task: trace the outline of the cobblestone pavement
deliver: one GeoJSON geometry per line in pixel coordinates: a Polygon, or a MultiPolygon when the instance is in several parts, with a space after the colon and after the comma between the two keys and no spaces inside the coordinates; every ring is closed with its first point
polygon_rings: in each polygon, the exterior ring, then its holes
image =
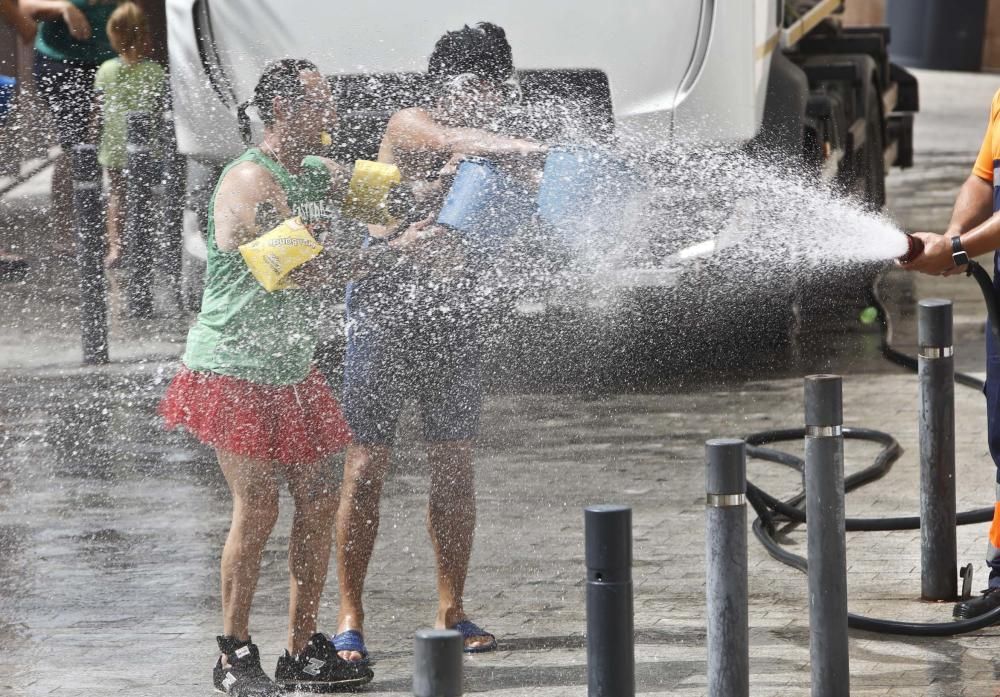
{"type": "MultiPolygon", "coordinates": [[[[227,489],[209,452],[182,434],[161,432],[153,409],[175,364],[187,319],[113,326],[114,364],[100,369],[77,368],[70,259],[38,264],[29,281],[54,289],[40,297],[19,286],[5,286],[0,311],[12,324],[0,333],[0,474],[0,695],[143,695],[167,697],[207,694],[219,622],[218,563],[229,515],[227,489]]],[[[844,374],[845,423],[891,431],[906,451],[887,477],[848,496],[848,515],[899,515],[918,511],[917,386],[914,376],[877,359],[877,335],[854,323],[816,331],[829,350],[777,359],[772,365],[637,393],[567,391],[496,394],[487,399],[477,460],[478,532],[466,600],[470,615],[500,638],[499,652],[465,658],[466,691],[496,695],[570,696],[586,693],[583,580],[582,507],[592,503],[621,502],[634,508],[636,667],[638,692],[644,695],[705,695],[703,441],[802,423],[801,376],[828,369],[844,374]]],[[[425,522],[427,471],[420,449],[405,445],[397,452],[383,501],[382,526],[367,588],[368,642],[378,664],[370,695],[410,695],[412,634],[434,619],[434,575],[425,522]]],[[[989,629],[958,638],[903,639],[851,632],[852,695],[950,696],[1000,694],[1000,629],[989,629]]],[[[805,577],[773,561],[753,539],[749,544],[752,695],[761,697],[809,695],[808,612],[805,577]]],[[[919,531],[848,535],[850,610],[882,617],[945,621],[951,606],[919,602],[919,531]]],[[[958,151],[924,139],[917,168],[891,177],[892,211],[906,227],[940,229],[978,143],[983,116],[958,151]]],[[[955,297],[957,359],[961,368],[977,371],[982,361],[982,306],[970,281],[914,279],[894,273],[885,282],[898,325],[897,343],[913,348],[911,297],[955,297]]],[[[285,553],[290,522],[288,498],[266,554],[251,627],[269,671],[283,646],[287,596],[285,553]]],[[[959,508],[990,506],[994,471],[986,450],[983,399],[975,390],[957,388],[959,508]]],[[[932,123],[941,110],[984,109],[999,78],[967,75],[963,98],[941,107],[933,95],[954,93],[950,81],[922,73],[923,101],[932,123]]],[[[776,496],[797,492],[798,482],[784,468],[753,461],[749,477],[776,496]]],[[[975,562],[982,586],[986,525],[959,529],[959,562],[975,562]]],[[[846,447],[848,473],[869,464],[876,448],[851,441],[846,447]]],[[[321,616],[329,632],[336,612],[332,574],[321,616]]],[[[804,554],[804,530],[787,534],[790,549],[804,554]]],[[[412,444],[418,426],[410,416],[399,441],[412,444]]]]}

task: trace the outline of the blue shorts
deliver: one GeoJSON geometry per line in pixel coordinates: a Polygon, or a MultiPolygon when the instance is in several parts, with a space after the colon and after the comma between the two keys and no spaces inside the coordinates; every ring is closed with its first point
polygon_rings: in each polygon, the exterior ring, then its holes
{"type": "Polygon", "coordinates": [[[437,317],[424,312],[378,312],[368,308],[352,293],[348,300],[347,345],[345,362],[342,406],[356,443],[391,446],[394,440],[397,423],[405,401],[412,398],[418,402],[422,420],[424,440],[432,442],[474,439],[478,432],[482,399],[481,376],[481,354],[478,329],[474,322],[437,317]]]}

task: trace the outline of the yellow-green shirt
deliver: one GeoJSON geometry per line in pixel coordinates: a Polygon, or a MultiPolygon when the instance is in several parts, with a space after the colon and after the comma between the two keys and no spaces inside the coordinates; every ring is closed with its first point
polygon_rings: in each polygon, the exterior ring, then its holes
{"type": "Polygon", "coordinates": [[[159,124],[162,116],[162,104],[165,87],[165,72],[159,64],[145,59],[130,65],[117,57],[102,63],[95,77],[95,89],[102,95],[102,130],[99,147],[98,158],[102,166],[118,169],[126,166],[126,143],[127,115],[129,111],[143,111],[151,114],[155,124],[159,124]]]}

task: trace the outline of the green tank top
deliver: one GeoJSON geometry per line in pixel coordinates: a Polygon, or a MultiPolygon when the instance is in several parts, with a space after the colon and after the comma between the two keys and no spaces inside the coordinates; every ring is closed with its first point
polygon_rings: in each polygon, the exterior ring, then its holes
{"type": "MultiPolygon", "coordinates": [[[[196,322],[189,332],[183,362],[192,371],[207,371],[264,384],[285,385],[301,382],[309,373],[316,342],[316,313],[318,309],[314,293],[304,289],[295,289],[267,292],[252,275],[239,251],[220,250],[215,243],[214,206],[219,187],[218,183],[209,203],[206,279],[201,308],[196,322]]],[[[251,148],[225,168],[219,181],[235,166],[243,162],[253,162],[267,169],[285,192],[289,205],[295,214],[300,215],[331,205],[326,199],[330,186],[329,172],[319,157],[304,157],[302,174],[293,175],[256,148],[251,148]]]]}

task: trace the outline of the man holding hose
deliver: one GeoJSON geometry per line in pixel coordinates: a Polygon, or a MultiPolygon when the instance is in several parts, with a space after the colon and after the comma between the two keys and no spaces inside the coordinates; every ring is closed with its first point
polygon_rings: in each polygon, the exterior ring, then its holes
{"type": "MultiPolygon", "coordinates": [[[[994,251],[994,288],[1000,290],[1000,204],[1000,94],[999,90],[993,98],[988,129],[972,171],[959,192],[948,228],[943,234],[914,233],[924,244],[924,251],[911,261],[901,264],[902,268],[934,275],[951,275],[965,271],[968,259],[994,251]]],[[[988,587],[981,596],[955,604],[954,615],[960,618],[973,618],[1000,607],[1000,348],[992,331],[986,331],[987,350],[987,377],[984,391],[986,395],[989,450],[997,467],[996,503],[990,533],[986,560],[990,570],[988,587]]]]}

